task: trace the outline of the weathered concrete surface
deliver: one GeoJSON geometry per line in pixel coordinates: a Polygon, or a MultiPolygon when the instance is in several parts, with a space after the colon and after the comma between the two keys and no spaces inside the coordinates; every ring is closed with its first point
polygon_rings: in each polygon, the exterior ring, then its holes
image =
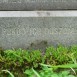
{"type": "Polygon", "coordinates": [[[27,11],[32,10],[59,10],[72,9],[77,9],[77,0],[0,0],[0,10],[14,10],[12,11],[17,10],[23,10],[21,11],[29,10],[27,11]]]}
{"type": "MultiPolygon", "coordinates": [[[[68,45],[68,46],[73,44],[77,44],[77,15],[77,11],[71,12],[71,16],[69,12],[69,15],[68,12],[64,12],[64,17],[63,15],[62,17],[63,13],[62,11],[62,16],[60,12],[60,16],[55,10],[53,15],[52,10],[51,12],[42,12],[43,13],[44,13],[44,15],[39,12],[35,15],[34,14],[36,14],[33,12],[29,12],[32,14],[30,14],[31,16],[27,15],[29,16],[25,15],[28,13],[24,11],[24,18],[21,14],[23,14],[23,12],[19,12],[21,13],[17,16],[18,17],[13,17],[13,13],[12,15],[11,12],[5,12],[7,13],[5,14],[3,13],[5,17],[1,17],[0,18],[0,47],[3,47],[4,49],[13,48],[30,48],[28,49],[34,48],[36,49],[41,48],[41,49],[47,46],[52,44],[53,45],[61,44],[68,45]],[[9,13],[7,16],[5,15],[8,13],[9,13]],[[40,13],[40,15],[36,15],[38,14],[40,13]],[[66,17],[67,15],[68,13],[68,17],[66,17]],[[33,14],[35,16],[33,18],[33,14]],[[48,13],[48,15],[47,17],[47,13],[48,13]],[[52,16],[54,15],[54,17],[52,16]],[[75,15],[76,14],[76,17],[75,15]]],[[[2,15],[3,16],[1,12],[0,15],[0,16],[2,15]]]]}

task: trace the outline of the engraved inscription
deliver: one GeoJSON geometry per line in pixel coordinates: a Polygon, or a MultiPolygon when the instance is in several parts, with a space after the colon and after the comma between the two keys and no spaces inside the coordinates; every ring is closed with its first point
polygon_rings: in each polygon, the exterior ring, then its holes
{"type": "Polygon", "coordinates": [[[1,31],[2,35],[7,35],[5,36],[10,35],[14,35],[12,36],[17,35],[26,35],[26,34],[30,36],[40,36],[50,34],[48,35],[57,34],[73,34],[77,33],[77,29],[75,28],[32,28],[26,27],[28,28],[20,28],[6,29],[2,29],[2,33],[1,31]]]}

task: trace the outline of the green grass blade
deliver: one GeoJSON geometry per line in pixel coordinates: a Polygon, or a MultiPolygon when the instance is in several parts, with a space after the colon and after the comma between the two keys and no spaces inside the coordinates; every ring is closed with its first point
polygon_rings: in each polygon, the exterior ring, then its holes
{"type": "Polygon", "coordinates": [[[35,74],[37,77],[42,77],[35,71],[32,67],[32,70],[35,74]]]}
{"type": "Polygon", "coordinates": [[[10,71],[6,70],[2,70],[3,72],[7,72],[11,77],[15,77],[14,76],[10,71]]]}
{"type": "Polygon", "coordinates": [[[53,66],[51,65],[41,64],[39,65],[46,66],[54,68],[77,68],[77,64],[72,64],[60,65],[53,66]]]}
{"type": "Polygon", "coordinates": [[[77,68],[77,64],[65,64],[67,65],[63,65],[51,66],[52,67],[63,68],[77,68]]]}

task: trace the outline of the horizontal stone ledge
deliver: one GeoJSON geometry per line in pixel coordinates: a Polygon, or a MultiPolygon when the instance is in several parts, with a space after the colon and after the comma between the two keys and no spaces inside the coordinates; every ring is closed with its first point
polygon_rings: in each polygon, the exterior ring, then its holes
{"type": "Polygon", "coordinates": [[[72,10],[68,11],[0,11],[0,17],[77,17],[77,11],[72,11],[74,10],[70,11],[72,10]]]}
{"type": "Polygon", "coordinates": [[[63,10],[68,9],[66,10],[70,9],[68,10],[73,9],[77,9],[77,0],[0,0],[0,10],[9,10],[7,11],[11,10],[14,11],[15,10],[19,11],[20,10],[25,11],[28,10],[26,11],[32,10],[30,11],[35,10],[61,10],[65,9],[63,10]]]}

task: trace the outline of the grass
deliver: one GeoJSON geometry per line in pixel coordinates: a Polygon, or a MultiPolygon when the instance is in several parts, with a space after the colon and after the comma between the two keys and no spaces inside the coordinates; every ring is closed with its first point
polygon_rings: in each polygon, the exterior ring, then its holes
{"type": "MultiPolygon", "coordinates": [[[[67,65],[64,65],[54,66],[42,64],[40,64],[42,67],[43,68],[39,71],[38,72],[32,68],[30,69],[25,70],[24,74],[27,75],[24,77],[77,77],[77,76],[70,74],[70,71],[66,71],[68,70],[65,71],[62,71],[58,72],[58,73],[54,71],[54,67],[55,68],[74,68],[72,67],[77,68],[77,65],[75,64],[69,65],[71,64],[67,65]],[[69,67],[69,66],[70,66],[71,67],[69,67]]],[[[10,71],[6,70],[1,70],[4,72],[6,72],[10,75],[7,77],[15,77],[10,71]]]]}
{"type": "Polygon", "coordinates": [[[76,75],[77,69],[77,47],[76,45],[70,46],[72,47],[67,47],[60,45],[56,47],[51,46],[46,48],[45,52],[43,54],[41,50],[24,50],[20,49],[16,50],[15,49],[11,50],[4,50],[6,51],[0,50],[0,75],[1,75],[0,77],[18,77],[20,76],[18,76],[20,72],[23,75],[21,76],[19,77],[35,77],[33,76],[41,77],[39,76],[43,77],[47,74],[48,76],[46,76],[46,77],[51,77],[52,76],[52,77],[53,77],[55,73],[56,76],[54,77],[60,77],[58,76],[62,77],[63,74],[63,77],[67,77],[68,76],[69,77],[69,76],[72,77],[76,77],[77,73],[76,75]],[[73,73],[72,75],[69,70],[69,73],[68,71],[69,68],[73,73]],[[64,72],[66,75],[66,73],[67,71],[68,73],[67,76],[65,76],[64,76],[64,72]],[[49,71],[49,69],[52,69],[50,72],[46,73],[46,71],[49,71]],[[59,73],[55,72],[53,69],[55,69],[57,72],[57,69],[59,73]],[[58,70],[62,69],[61,71],[58,70]],[[42,75],[41,73],[42,71],[42,75]],[[49,75],[50,75],[52,75],[50,76],[49,75]]]}

